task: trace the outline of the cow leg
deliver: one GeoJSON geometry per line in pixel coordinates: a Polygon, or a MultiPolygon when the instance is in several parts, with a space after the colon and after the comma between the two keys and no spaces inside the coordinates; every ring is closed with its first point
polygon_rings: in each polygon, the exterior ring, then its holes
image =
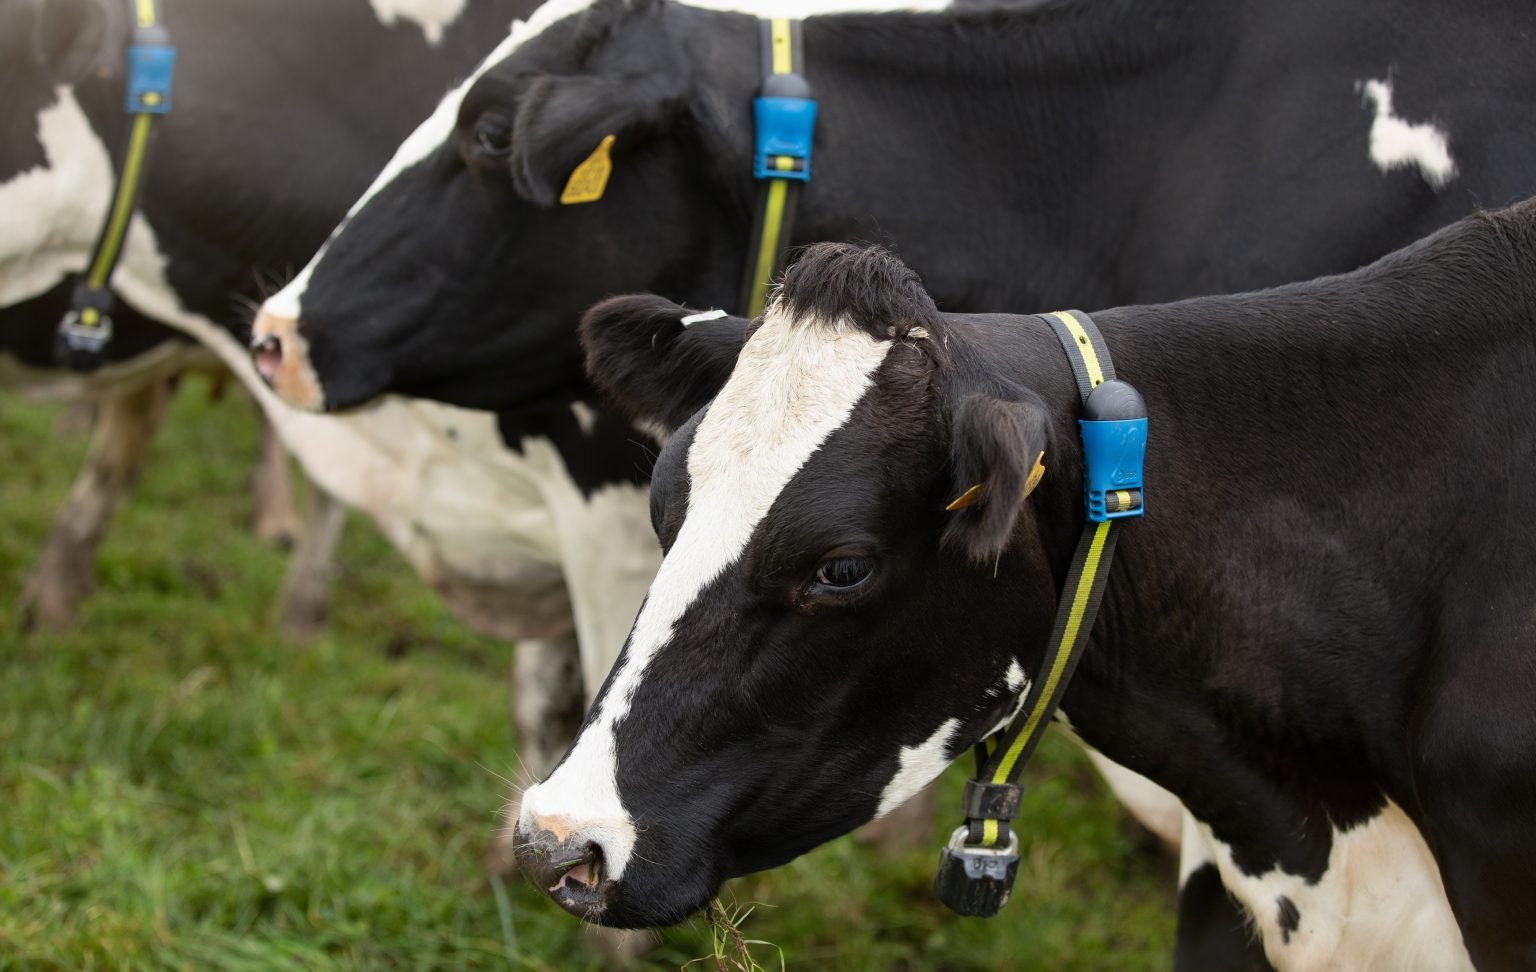
{"type": "Polygon", "coordinates": [[[1177,972],[1272,972],[1273,968],[1264,951],[1262,942],[1247,911],[1226,889],[1208,845],[1196,827],[1193,817],[1181,808],[1182,830],[1176,937],[1173,968],[1177,972]]]}
{"type": "Polygon", "coordinates": [[[95,589],[94,567],[97,549],[117,504],[128,493],[140,472],[149,443],[162,420],[171,395],[171,384],[162,379],[102,400],[85,462],[58,517],[39,562],[21,593],[21,623],[24,631],[37,627],[57,630],[75,622],[79,603],[95,589]]]}
{"type": "Polygon", "coordinates": [[[345,521],[346,510],[337,500],[313,483],[308,515],[298,546],[293,553],[280,595],[281,629],[286,636],[301,639],[314,636],[322,628],[325,618],[331,567],[345,521]]]}
{"type": "MultiPolygon", "coordinates": [[[[1536,684],[1531,663],[1536,647],[1527,631],[1530,614],[1524,591],[1507,587],[1511,598],[1466,598],[1444,616],[1446,630],[1457,632],[1457,642],[1438,648],[1440,671],[1421,691],[1426,703],[1417,725],[1411,757],[1421,809],[1418,825],[1430,848],[1472,963],[1479,969],[1536,969],[1536,834],[1531,825],[1536,813],[1536,722],[1530,703],[1536,684]]],[[[1487,563],[1462,590],[1497,591],[1515,571],[1509,564],[1487,563]]]]}
{"type": "Polygon", "coordinates": [[[301,527],[295,507],[287,452],[269,421],[262,417],[262,434],[259,459],[251,480],[251,489],[253,508],[253,532],[257,538],[285,549],[291,549],[301,534],[301,527]]]}

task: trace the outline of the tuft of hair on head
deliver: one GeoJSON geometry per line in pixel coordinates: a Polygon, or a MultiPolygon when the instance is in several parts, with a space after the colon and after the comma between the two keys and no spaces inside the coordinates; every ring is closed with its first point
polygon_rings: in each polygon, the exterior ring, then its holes
{"type": "Polygon", "coordinates": [[[917,274],[883,246],[855,243],[818,243],[803,248],[786,272],[774,298],[773,308],[795,319],[808,318],[826,322],[848,320],[879,339],[927,338],[939,326],[940,314],[917,274]]]}

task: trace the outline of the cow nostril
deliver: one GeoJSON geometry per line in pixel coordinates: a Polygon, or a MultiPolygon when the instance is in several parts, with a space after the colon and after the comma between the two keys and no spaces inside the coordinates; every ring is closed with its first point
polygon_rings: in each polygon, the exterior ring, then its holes
{"type": "Polygon", "coordinates": [[[549,830],[538,829],[531,832],[519,831],[514,844],[514,854],[525,876],[563,908],[579,916],[589,918],[602,910],[611,889],[605,854],[598,843],[569,833],[564,840],[549,830]]]}
{"type": "Polygon", "coordinates": [[[587,843],[580,854],[553,862],[552,870],[559,876],[556,882],[548,891],[553,894],[563,891],[575,895],[589,895],[597,891],[604,881],[604,858],[600,847],[593,843],[587,843]]]}
{"type": "Polygon", "coordinates": [[[270,384],[275,380],[282,365],[283,353],[282,341],[278,336],[270,334],[253,340],[251,347],[254,364],[261,377],[270,384]]]}

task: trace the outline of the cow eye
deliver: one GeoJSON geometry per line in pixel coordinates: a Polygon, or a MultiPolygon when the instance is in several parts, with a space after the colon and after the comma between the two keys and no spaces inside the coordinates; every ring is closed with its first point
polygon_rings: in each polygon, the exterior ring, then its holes
{"type": "Polygon", "coordinates": [[[476,146],[483,155],[492,156],[504,155],[511,150],[512,134],[512,124],[499,112],[487,111],[479,116],[475,123],[474,132],[476,146]]]}
{"type": "Polygon", "coordinates": [[[816,573],[816,583],[822,590],[830,592],[846,592],[860,587],[867,583],[873,575],[876,563],[870,558],[828,558],[820,564],[816,573]]]}

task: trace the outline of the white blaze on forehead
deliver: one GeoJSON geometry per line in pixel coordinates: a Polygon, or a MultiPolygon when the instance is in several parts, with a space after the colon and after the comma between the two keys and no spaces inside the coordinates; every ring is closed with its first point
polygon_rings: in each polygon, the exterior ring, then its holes
{"type": "Polygon", "coordinates": [[[1425,123],[1411,124],[1393,113],[1393,89],[1391,80],[1370,80],[1356,84],[1365,101],[1374,106],[1375,116],[1370,132],[1370,154],[1373,162],[1382,173],[1401,168],[1417,168],[1421,176],[1432,188],[1442,189],[1455,177],[1457,170],[1450,153],[1446,135],[1433,125],[1425,123]]]}
{"type": "Polygon", "coordinates": [[[596,720],[586,727],[565,762],[547,781],[526,791],[521,810],[523,830],[530,830],[534,819],[575,822],[582,837],[597,841],[604,849],[608,878],[619,879],[633,850],[637,832],[618,795],[615,726],[624,716],[652,658],[671,640],[675,626],[702,590],[740,557],[754,531],[786,485],[833,432],[845,424],[892,344],[872,337],[849,323],[789,319],[775,307],[743,348],[734,371],[697,428],[687,459],[690,482],[687,513],[672,549],[665,558],[630,635],[626,652],[613,672],[596,720]]]}
{"type": "Polygon", "coordinates": [[[440,43],[446,28],[461,15],[466,5],[466,0],[369,0],[377,18],[387,27],[402,19],[413,22],[420,27],[428,43],[434,45],[440,43]]]}
{"type": "MultiPolygon", "coordinates": [[[[445,96],[431,115],[409,135],[371,185],[352,206],[343,220],[331,234],[332,241],[368,203],[403,173],[447,143],[453,135],[463,100],[475,83],[489,70],[511,55],[514,51],[556,22],[590,7],[595,0],[549,0],[533,12],[527,21],[513,21],[509,34],[477,67],[464,81],[445,96]]],[[[302,298],[317,264],[325,257],[328,241],[290,283],[263,304],[262,311],[275,316],[297,320],[301,318],[302,298]]]]}

